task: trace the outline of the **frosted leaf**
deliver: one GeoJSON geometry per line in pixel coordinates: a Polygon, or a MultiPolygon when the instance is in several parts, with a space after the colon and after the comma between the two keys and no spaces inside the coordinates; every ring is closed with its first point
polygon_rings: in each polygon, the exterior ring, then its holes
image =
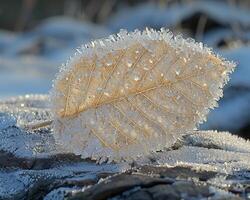
{"type": "Polygon", "coordinates": [[[83,157],[89,157],[96,160],[106,158],[110,161],[133,160],[140,156],[171,146],[181,134],[194,129],[197,125],[205,120],[209,109],[217,106],[217,101],[222,95],[222,88],[228,80],[228,76],[235,67],[234,63],[229,62],[212,53],[210,49],[192,40],[186,40],[179,36],[174,37],[172,33],[166,30],[156,31],[147,29],[143,32],[137,31],[129,33],[123,31],[106,39],[96,41],[86,45],[62,67],[55,81],[51,94],[52,109],[54,120],[53,127],[56,140],[63,145],[70,151],[83,157]]]}

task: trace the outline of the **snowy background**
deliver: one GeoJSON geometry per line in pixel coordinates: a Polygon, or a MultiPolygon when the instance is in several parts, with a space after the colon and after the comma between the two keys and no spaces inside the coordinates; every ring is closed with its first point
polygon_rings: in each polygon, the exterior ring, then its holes
{"type": "Polygon", "coordinates": [[[39,94],[46,94],[51,87],[55,74],[62,63],[66,61],[74,52],[76,48],[82,44],[94,39],[104,37],[123,29],[133,30],[148,27],[159,29],[164,26],[176,33],[181,33],[186,37],[192,37],[214,48],[216,52],[231,60],[236,62],[238,66],[225,90],[224,97],[219,103],[219,107],[210,113],[208,121],[200,127],[206,129],[214,129],[230,131],[246,138],[250,138],[250,0],[242,1],[230,0],[226,1],[200,0],[175,1],[171,0],[153,1],[121,1],[115,0],[95,1],[66,0],[49,4],[50,1],[28,0],[23,0],[14,5],[8,1],[1,1],[0,7],[0,99],[6,99],[12,96],[34,93],[39,94]],[[10,16],[10,12],[16,14],[16,16],[10,16]]]}

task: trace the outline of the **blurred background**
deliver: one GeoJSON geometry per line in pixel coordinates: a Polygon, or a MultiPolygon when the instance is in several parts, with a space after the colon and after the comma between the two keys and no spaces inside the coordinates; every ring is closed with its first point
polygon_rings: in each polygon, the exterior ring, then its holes
{"type": "Polygon", "coordinates": [[[201,126],[202,129],[228,130],[245,138],[250,138],[250,0],[154,0],[148,1],[142,0],[49,0],[0,0],[0,98],[4,99],[12,96],[30,93],[48,93],[56,73],[61,64],[67,60],[74,52],[76,48],[82,44],[94,39],[104,37],[117,32],[122,28],[130,31],[147,27],[158,29],[165,27],[176,33],[180,33],[185,37],[192,37],[214,48],[216,52],[225,57],[236,62],[238,66],[224,92],[224,97],[219,103],[219,107],[211,112],[206,123],[201,126]]]}

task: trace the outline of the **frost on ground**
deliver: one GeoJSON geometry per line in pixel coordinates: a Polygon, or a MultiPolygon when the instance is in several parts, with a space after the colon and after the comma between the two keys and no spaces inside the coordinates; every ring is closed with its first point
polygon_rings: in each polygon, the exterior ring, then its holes
{"type": "Polygon", "coordinates": [[[84,159],[66,152],[54,142],[53,135],[49,127],[34,131],[25,129],[25,123],[30,123],[50,118],[49,109],[45,118],[43,109],[48,108],[48,98],[43,95],[29,95],[0,102],[0,109],[5,111],[0,117],[5,117],[5,125],[0,128],[0,199],[63,199],[64,197],[90,199],[137,199],[141,197],[145,197],[146,193],[156,197],[162,196],[177,199],[182,198],[177,195],[183,195],[187,197],[201,197],[215,199],[222,197],[227,198],[243,198],[249,195],[247,188],[250,184],[249,180],[250,174],[250,142],[226,132],[206,131],[196,131],[185,134],[174,146],[163,151],[155,153],[146,158],[139,158],[133,163],[109,163],[98,164],[88,159],[84,159]]]}
{"type": "Polygon", "coordinates": [[[16,125],[16,119],[8,114],[6,113],[0,113],[0,130],[3,129],[5,129],[12,126],[16,125]]]}

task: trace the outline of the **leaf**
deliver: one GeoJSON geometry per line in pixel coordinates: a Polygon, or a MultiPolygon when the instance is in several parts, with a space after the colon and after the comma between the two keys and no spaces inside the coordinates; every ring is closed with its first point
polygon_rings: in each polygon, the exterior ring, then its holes
{"type": "Polygon", "coordinates": [[[52,109],[55,119],[53,123],[56,140],[64,145],[66,149],[85,158],[89,157],[100,161],[110,160],[108,161],[132,160],[139,156],[146,155],[151,152],[161,150],[165,147],[170,147],[180,135],[196,128],[198,124],[205,120],[209,109],[217,106],[217,102],[222,95],[222,88],[228,80],[228,76],[233,70],[235,65],[213,54],[211,50],[200,43],[196,43],[191,39],[184,40],[180,35],[175,37],[167,30],[156,31],[147,29],[142,32],[136,31],[129,33],[122,31],[116,35],[111,35],[109,38],[95,41],[79,49],[76,54],[67,64],[63,66],[55,81],[51,94],[52,109]]]}

